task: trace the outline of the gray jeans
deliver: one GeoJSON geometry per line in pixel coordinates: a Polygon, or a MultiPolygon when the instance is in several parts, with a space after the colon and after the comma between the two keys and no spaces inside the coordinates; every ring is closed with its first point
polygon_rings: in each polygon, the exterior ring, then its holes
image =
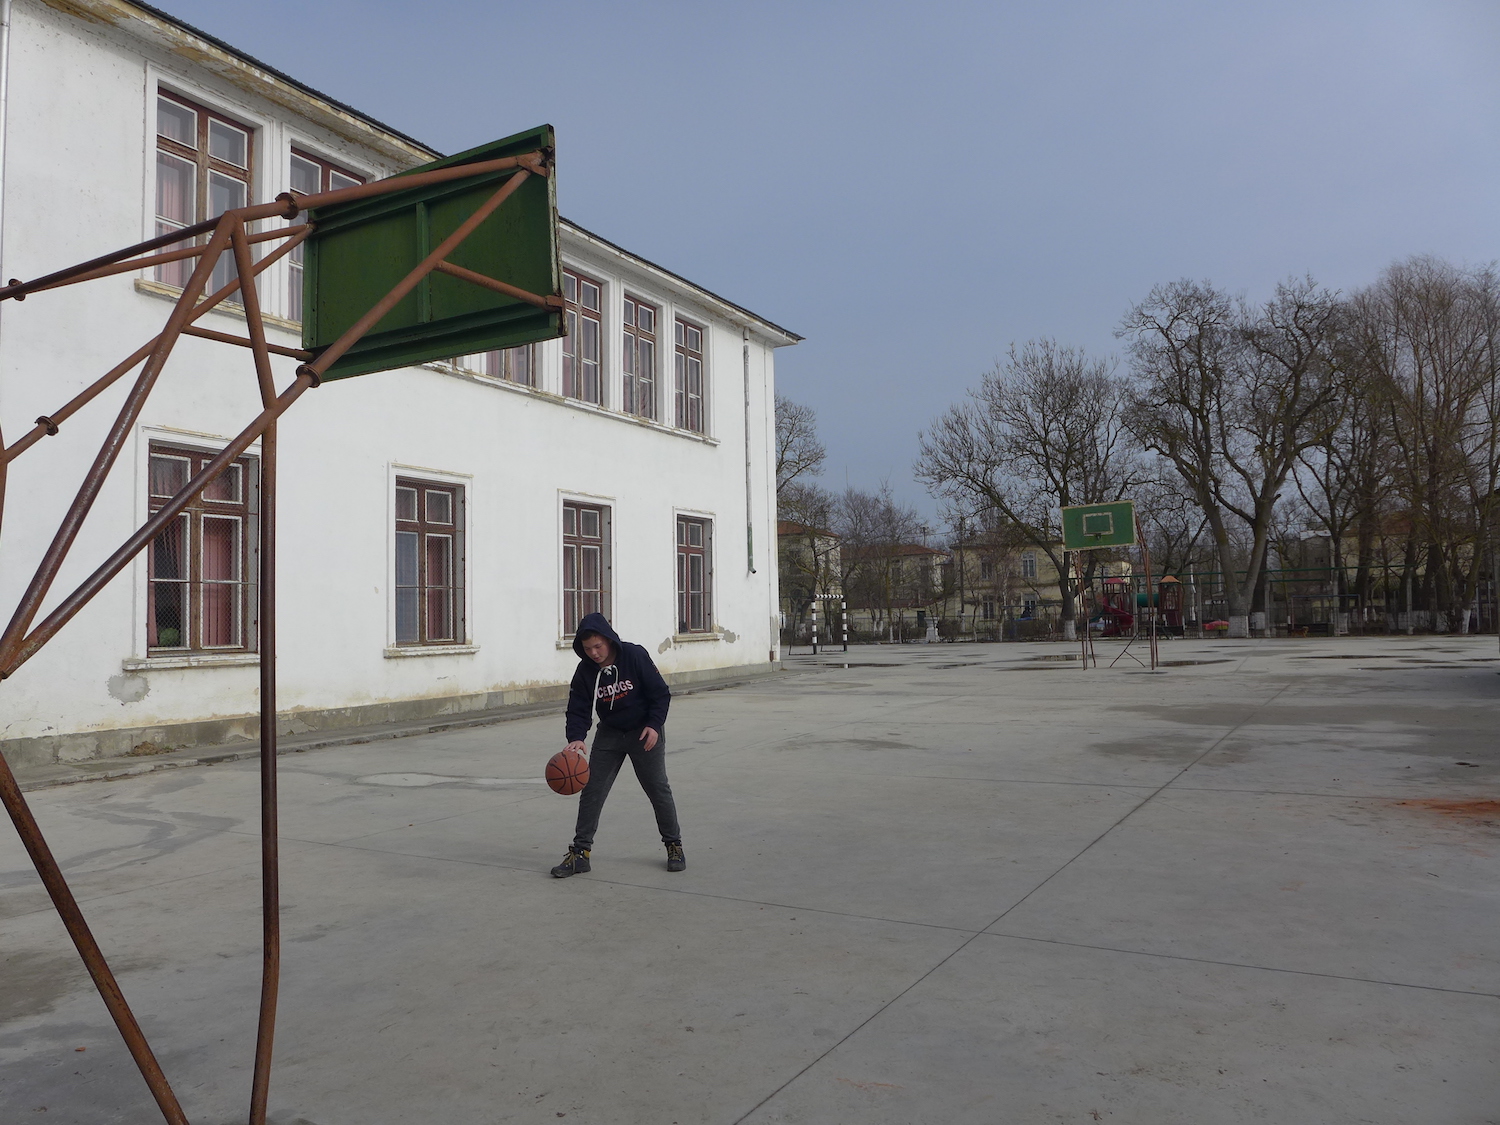
{"type": "Polygon", "coordinates": [[[640,730],[624,732],[601,724],[595,736],[589,759],[589,779],[581,795],[574,844],[580,850],[591,849],[604,803],[626,758],[630,759],[638,781],[651,802],[663,844],[681,844],[681,839],[674,799],[665,769],[666,739],[663,733],[652,750],[646,751],[639,740],[640,730]]]}

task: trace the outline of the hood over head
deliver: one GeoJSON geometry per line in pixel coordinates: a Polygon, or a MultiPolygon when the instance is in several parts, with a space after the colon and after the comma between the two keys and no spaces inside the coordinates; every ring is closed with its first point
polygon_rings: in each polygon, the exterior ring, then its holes
{"type": "Polygon", "coordinates": [[[585,615],[580,622],[573,643],[573,649],[581,660],[589,660],[583,648],[583,639],[586,634],[596,633],[606,638],[615,647],[617,657],[621,640],[607,619],[603,614],[595,612],[585,615]]]}

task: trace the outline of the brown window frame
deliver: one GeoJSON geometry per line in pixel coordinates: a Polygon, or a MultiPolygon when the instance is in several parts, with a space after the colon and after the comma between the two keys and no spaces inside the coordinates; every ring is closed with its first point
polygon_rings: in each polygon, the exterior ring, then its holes
{"type": "Polygon", "coordinates": [[[622,411],[655,421],[657,414],[657,395],[658,345],[657,328],[660,318],[659,306],[626,293],[623,298],[622,354],[622,411]]]}
{"type": "Polygon", "coordinates": [[[565,397],[604,406],[604,335],[603,312],[605,286],[603,282],[575,270],[564,269],[564,285],[566,333],[563,342],[563,393],[565,397]],[[594,354],[592,358],[582,353],[588,342],[586,328],[591,322],[594,326],[593,335],[594,354]],[[594,288],[598,307],[590,307],[582,301],[586,285],[594,288]]]}
{"type": "Polygon", "coordinates": [[[674,323],[674,417],[676,427],[698,433],[705,433],[704,348],[705,327],[679,317],[674,323]],[[698,345],[695,350],[691,345],[696,332],[698,345]]]}
{"type": "Polygon", "coordinates": [[[677,610],[677,635],[709,633],[713,631],[713,520],[708,517],[679,514],[676,518],[677,610]],[[698,590],[693,588],[694,559],[698,560],[698,590]],[[699,531],[699,543],[692,543],[694,527],[699,531]],[[695,595],[699,600],[696,617],[693,602],[695,595]]]}
{"type": "Polygon", "coordinates": [[[562,518],[560,586],[562,593],[562,637],[575,635],[580,620],[589,612],[598,612],[610,617],[612,612],[612,508],[607,504],[585,501],[563,500],[562,518]],[[589,551],[596,551],[596,580],[594,585],[586,584],[582,577],[588,572],[584,561],[589,551]],[[584,533],[588,514],[596,519],[596,533],[584,533]]]}
{"type": "MultiPolygon", "coordinates": [[[[255,128],[176,93],[163,89],[157,89],[155,148],[157,155],[155,233],[161,235],[223,212],[211,212],[210,193],[214,175],[243,185],[244,202],[235,206],[246,206],[253,202],[256,137],[255,128]],[[160,204],[162,196],[161,166],[163,154],[194,166],[194,212],[183,222],[162,215],[160,204]],[[211,155],[211,134],[214,122],[245,135],[245,164],[242,168],[229,160],[211,155]],[[194,145],[189,144],[161,133],[163,101],[196,114],[194,145]]],[[[152,274],[158,282],[183,288],[197,264],[197,259],[190,258],[158,265],[152,274]]],[[[236,275],[232,253],[227,250],[221,254],[207,288],[210,293],[228,283],[236,275]]],[[[198,241],[208,241],[205,234],[198,241]]],[[[186,243],[168,247],[175,249],[186,243]]]]}
{"type": "Polygon", "coordinates": [[[394,640],[397,648],[467,644],[465,488],[460,484],[399,475],[395,482],[394,527],[394,640]],[[441,504],[434,506],[433,497],[447,496],[448,521],[441,519],[441,504]],[[433,553],[447,539],[446,575],[442,573],[443,559],[433,553]],[[411,508],[405,505],[405,492],[413,493],[411,508]],[[440,627],[445,612],[447,628],[440,627]],[[435,628],[434,617],[440,618],[435,628]]]}
{"type": "MultiPolygon", "coordinates": [[[[294,146],[289,149],[289,190],[309,194],[364,184],[368,178],[294,146]],[[299,160],[317,169],[317,186],[297,187],[297,170],[294,162],[299,160]],[[337,182],[336,177],[351,181],[346,183],[337,182]]],[[[299,245],[288,253],[288,293],[286,306],[287,318],[300,323],[302,316],[304,246],[299,245]]],[[[297,221],[297,225],[306,221],[305,213],[297,221]]]]}
{"type": "MultiPolygon", "coordinates": [[[[148,657],[168,657],[204,653],[252,653],[258,648],[254,563],[258,546],[259,458],[247,455],[236,460],[147,546],[146,646],[148,657]],[[238,542],[233,549],[236,577],[205,575],[210,523],[233,521],[238,525],[238,542]],[[211,600],[231,609],[229,630],[238,637],[226,643],[208,643],[211,600]],[[175,601],[177,625],[164,624],[175,601]],[[170,557],[180,555],[184,566],[171,566],[170,557]],[[175,552],[170,549],[174,537],[180,545],[175,552]],[[176,629],[175,639],[167,631],[176,629]],[[173,638],[179,643],[162,643],[173,638]]],[[[147,485],[148,510],[154,514],[219,452],[152,440],[148,446],[147,485]],[[166,462],[182,462],[178,479],[156,484],[158,464],[166,462]]]]}
{"type": "Polygon", "coordinates": [[[518,385],[535,388],[537,384],[537,345],[529,344],[512,348],[495,350],[469,355],[454,361],[459,367],[518,385]]]}

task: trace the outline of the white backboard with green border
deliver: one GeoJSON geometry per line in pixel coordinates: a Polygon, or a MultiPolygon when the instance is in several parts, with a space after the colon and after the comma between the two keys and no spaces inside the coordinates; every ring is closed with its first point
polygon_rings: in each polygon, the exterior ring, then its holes
{"type": "Polygon", "coordinates": [[[1068,506],[1061,509],[1064,549],[1071,551],[1132,546],[1137,542],[1133,500],[1101,504],[1068,506]]]}

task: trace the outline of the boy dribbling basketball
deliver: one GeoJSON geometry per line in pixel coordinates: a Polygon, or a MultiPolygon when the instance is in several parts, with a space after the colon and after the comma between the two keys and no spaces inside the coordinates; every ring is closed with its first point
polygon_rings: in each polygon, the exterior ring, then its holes
{"type": "Polygon", "coordinates": [[[652,805],[667,856],[667,870],[676,872],[686,869],[674,799],[666,773],[664,724],[670,702],[670,691],[644,647],[621,641],[603,614],[590,613],[581,620],[573,644],[580,661],[572,679],[566,717],[567,749],[588,753],[584,740],[596,714],[599,724],[590,755],[588,780],[581,794],[575,837],[561,863],[550,872],[560,878],[591,871],[590,855],[602,808],[618,773],[627,756],[652,805]]]}

